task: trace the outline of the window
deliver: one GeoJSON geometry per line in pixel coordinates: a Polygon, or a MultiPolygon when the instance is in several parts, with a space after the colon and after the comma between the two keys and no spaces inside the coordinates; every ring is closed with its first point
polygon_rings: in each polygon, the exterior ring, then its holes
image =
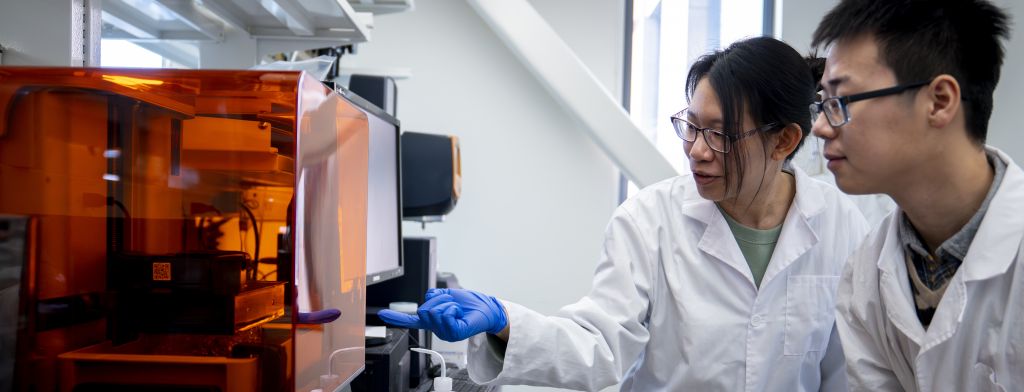
{"type": "MultiPolygon", "coordinates": [[[[634,0],[632,7],[631,43],[629,107],[630,116],[648,138],[654,142],[658,149],[681,174],[689,170],[682,143],[675,134],[668,118],[686,106],[685,81],[690,65],[702,54],[724,47],[740,39],[762,35],[766,31],[771,31],[774,0],[634,0]]],[[[637,188],[630,182],[628,194],[632,195],[637,188]]]]}
{"type": "Polygon", "coordinates": [[[119,39],[101,39],[101,53],[100,58],[102,67],[156,68],[198,68],[198,48],[193,44],[178,42],[135,42],[119,39]]]}

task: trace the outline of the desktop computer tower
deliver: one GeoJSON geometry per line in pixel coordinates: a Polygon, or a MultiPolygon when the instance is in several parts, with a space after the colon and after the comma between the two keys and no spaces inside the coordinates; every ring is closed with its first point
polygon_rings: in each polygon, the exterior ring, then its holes
{"type": "MultiPolygon", "coordinates": [[[[367,298],[368,324],[383,325],[382,321],[376,316],[377,311],[388,308],[388,304],[392,302],[411,302],[423,304],[425,293],[428,289],[436,287],[436,238],[430,237],[407,237],[403,239],[404,252],[405,272],[402,277],[367,286],[367,298]]],[[[411,353],[409,385],[415,386],[425,381],[430,382],[427,376],[428,364],[428,359],[425,354],[411,353]]],[[[431,335],[428,331],[420,330],[410,330],[410,344],[417,344],[424,348],[431,348],[431,335]]]]}
{"type": "Polygon", "coordinates": [[[387,308],[390,302],[410,302],[423,303],[426,290],[436,287],[436,238],[430,237],[404,237],[403,241],[405,268],[405,272],[403,276],[367,286],[367,307],[387,308]]]}
{"type": "Polygon", "coordinates": [[[377,346],[367,346],[365,350],[365,367],[362,373],[355,378],[350,385],[353,392],[406,392],[410,390],[409,378],[411,354],[409,340],[409,330],[396,328],[387,328],[385,343],[377,346]]]}

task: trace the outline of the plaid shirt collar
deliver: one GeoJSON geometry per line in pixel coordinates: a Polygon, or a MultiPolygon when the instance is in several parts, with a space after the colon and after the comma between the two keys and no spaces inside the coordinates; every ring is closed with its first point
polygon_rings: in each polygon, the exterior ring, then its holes
{"type": "Polygon", "coordinates": [[[993,151],[987,151],[987,156],[989,163],[994,169],[994,177],[989,190],[981,206],[964,227],[941,244],[933,256],[905,214],[901,216],[899,227],[899,237],[904,246],[906,253],[911,259],[922,282],[933,290],[943,286],[955,273],[962,263],[988,209],[990,203],[1003,179],[1007,165],[993,151]]]}

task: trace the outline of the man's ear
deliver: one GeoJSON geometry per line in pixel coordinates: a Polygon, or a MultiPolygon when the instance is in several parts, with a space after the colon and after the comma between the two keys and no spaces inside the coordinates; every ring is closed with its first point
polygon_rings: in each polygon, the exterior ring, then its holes
{"type": "Polygon", "coordinates": [[[777,134],[775,145],[771,152],[771,159],[779,161],[785,160],[793,151],[795,151],[803,137],[802,127],[795,123],[791,123],[782,129],[782,131],[777,134]]]}
{"type": "Polygon", "coordinates": [[[928,100],[928,122],[931,127],[936,128],[943,128],[949,125],[955,118],[960,109],[961,97],[961,90],[959,85],[955,78],[947,74],[943,74],[938,76],[928,85],[924,87],[926,91],[926,97],[928,100]]]}

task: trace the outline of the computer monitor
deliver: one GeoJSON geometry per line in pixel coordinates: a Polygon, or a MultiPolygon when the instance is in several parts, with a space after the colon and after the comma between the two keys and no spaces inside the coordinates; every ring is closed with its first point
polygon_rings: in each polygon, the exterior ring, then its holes
{"type": "Polygon", "coordinates": [[[402,217],[402,206],[400,150],[400,124],[398,120],[370,102],[348,90],[342,90],[341,94],[366,114],[369,125],[370,136],[369,147],[369,167],[367,204],[367,232],[366,277],[368,286],[401,276],[404,272],[401,225],[402,217]]]}

